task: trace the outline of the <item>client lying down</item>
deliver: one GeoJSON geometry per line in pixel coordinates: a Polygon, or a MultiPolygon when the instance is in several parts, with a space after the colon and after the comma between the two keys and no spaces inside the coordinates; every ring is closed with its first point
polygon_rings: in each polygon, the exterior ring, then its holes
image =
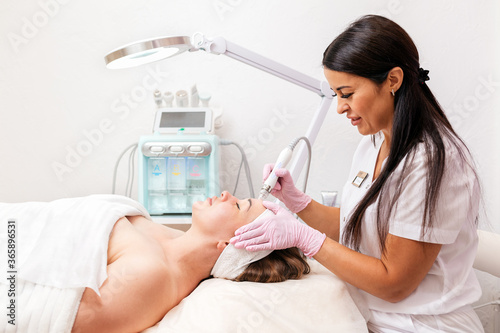
{"type": "Polygon", "coordinates": [[[309,272],[309,267],[303,256],[296,248],[264,253],[252,253],[236,249],[227,244],[237,228],[252,221],[261,214],[267,212],[260,201],[255,199],[240,200],[224,191],[221,196],[193,204],[192,225],[186,233],[154,223],[144,216],[128,216],[120,218],[114,225],[110,234],[107,255],[107,278],[99,289],[101,296],[91,289],[85,287],[73,328],[73,332],[137,332],[152,326],[163,318],[165,314],[193,291],[201,281],[211,276],[222,277],[240,281],[273,282],[299,278],[309,272]],[[247,261],[245,265],[238,264],[235,257],[247,261]]]}

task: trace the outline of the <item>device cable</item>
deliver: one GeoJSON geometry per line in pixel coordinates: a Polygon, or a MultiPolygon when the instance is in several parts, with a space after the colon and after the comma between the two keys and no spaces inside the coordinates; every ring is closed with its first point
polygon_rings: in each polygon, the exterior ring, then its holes
{"type": "Polygon", "coordinates": [[[129,161],[128,177],[127,181],[126,190],[126,195],[129,197],[133,196],[132,195],[133,185],[134,181],[135,169],[134,170],[135,165],[134,160],[135,162],[135,154],[137,149],[137,145],[130,150],[129,161]],[[127,191],[128,188],[128,193],[127,191]]]}
{"type": "Polygon", "coordinates": [[[235,145],[239,150],[241,154],[242,158],[238,174],[236,181],[235,190],[233,191],[233,195],[236,190],[240,175],[242,163],[245,167],[245,171],[247,178],[250,194],[253,199],[254,197],[254,192],[251,175],[250,170],[250,169],[246,155],[242,147],[238,144],[234,142],[228,140],[224,140],[222,139],[218,142],[222,145],[235,145]]]}
{"type": "Polygon", "coordinates": [[[312,156],[312,148],[310,142],[308,138],[304,136],[297,138],[290,143],[289,146],[293,151],[300,140],[304,141],[308,149],[308,161],[306,166],[305,177],[303,188],[303,192],[305,193],[306,191],[308,180],[310,167],[312,156]]]}
{"type": "Polygon", "coordinates": [[[238,187],[239,181],[238,182],[241,172],[244,162],[243,156],[242,155],[241,161],[239,165],[237,177],[236,176],[237,181],[236,181],[234,189],[232,193],[236,193],[238,187]]]}
{"type": "MultiPolygon", "coordinates": [[[[137,149],[138,143],[134,143],[126,148],[120,155],[117,160],[115,164],[113,176],[112,190],[112,194],[117,194],[115,193],[116,189],[116,185],[117,171],[119,165],[122,158],[126,153],[129,150],[135,147],[134,151],[137,149]]],[[[129,185],[129,181],[127,181],[127,185],[126,192],[129,185]]],[[[129,169],[129,175],[130,173],[130,167],[129,169]]]]}
{"type": "Polygon", "coordinates": [[[271,172],[262,185],[259,194],[258,199],[265,200],[271,192],[275,186],[279,178],[276,174],[276,169],[286,168],[287,164],[291,160],[293,155],[293,151],[300,140],[304,140],[307,146],[309,154],[305,180],[303,190],[305,194],[308,178],[312,152],[311,146],[310,142],[307,137],[303,136],[293,140],[290,144],[281,151],[275,163],[271,172]]]}
{"type": "Polygon", "coordinates": [[[474,306],[473,308],[474,310],[484,307],[492,305],[500,305],[500,300],[494,300],[496,301],[492,301],[481,305],[474,306]]]}

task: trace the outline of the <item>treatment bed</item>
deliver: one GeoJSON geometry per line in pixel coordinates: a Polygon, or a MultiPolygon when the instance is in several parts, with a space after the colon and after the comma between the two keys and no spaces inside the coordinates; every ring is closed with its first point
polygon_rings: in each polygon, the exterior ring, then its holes
{"type": "Polygon", "coordinates": [[[362,314],[365,310],[357,307],[344,282],[339,279],[314,260],[309,260],[312,272],[300,280],[290,280],[278,283],[237,282],[216,278],[205,280],[187,297],[167,314],[157,325],[144,331],[144,333],[192,332],[257,332],[261,333],[292,332],[368,332],[365,319],[362,314]]]}
{"type": "MultiPolygon", "coordinates": [[[[49,333],[70,332],[78,310],[80,300],[86,287],[97,291],[106,278],[108,238],[114,223],[122,216],[149,215],[141,205],[126,197],[106,195],[95,195],[81,198],[63,199],[47,203],[35,202],[12,204],[0,203],[0,218],[2,222],[0,233],[1,248],[5,250],[8,238],[7,231],[7,221],[16,221],[16,250],[15,267],[7,268],[5,259],[1,261],[0,268],[5,273],[12,271],[13,283],[3,277],[0,281],[0,296],[3,312],[0,316],[0,332],[49,333]],[[16,305],[11,311],[6,307],[12,302],[16,305]],[[11,289],[15,291],[15,296],[8,294],[11,289]],[[7,316],[12,310],[12,317],[7,316]]],[[[364,310],[357,307],[346,285],[333,274],[311,259],[311,272],[302,279],[275,283],[236,282],[215,278],[205,280],[187,297],[169,312],[160,322],[144,331],[145,333],[178,332],[351,332],[367,332],[364,310]]]]}

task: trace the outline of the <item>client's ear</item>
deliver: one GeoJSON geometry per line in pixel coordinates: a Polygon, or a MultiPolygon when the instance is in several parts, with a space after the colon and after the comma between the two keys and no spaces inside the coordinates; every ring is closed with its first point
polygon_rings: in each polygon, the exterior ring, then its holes
{"type": "Polygon", "coordinates": [[[221,253],[224,250],[227,245],[229,245],[229,242],[225,241],[222,241],[222,240],[217,243],[217,248],[221,253]]]}

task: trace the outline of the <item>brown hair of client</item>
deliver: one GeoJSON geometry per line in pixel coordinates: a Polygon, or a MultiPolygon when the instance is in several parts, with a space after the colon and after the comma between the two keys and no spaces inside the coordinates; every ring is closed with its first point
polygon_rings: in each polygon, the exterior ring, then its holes
{"type": "Polygon", "coordinates": [[[290,279],[299,279],[304,275],[310,273],[310,267],[306,261],[305,256],[296,248],[290,248],[282,250],[275,250],[266,257],[258,261],[251,263],[243,272],[233,280],[238,281],[263,282],[265,283],[276,282],[281,282],[290,279]]]}

